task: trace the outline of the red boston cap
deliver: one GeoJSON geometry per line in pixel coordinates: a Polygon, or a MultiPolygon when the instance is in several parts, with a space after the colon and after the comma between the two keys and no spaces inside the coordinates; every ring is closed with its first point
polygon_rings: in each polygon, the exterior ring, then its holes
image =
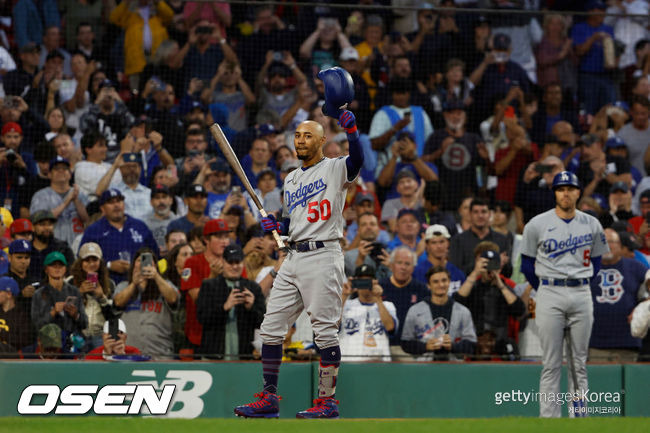
{"type": "Polygon", "coordinates": [[[213,219],[208,221],[205,225],[203,229],[203,235],[206,236],[217,233],[224,232],[230,232],[230,229],[228,227],[227,221],[223,219],[213,219]]]}
{"type": "Polygon", "coordinates": [[[7,122],[3,127],[2,126],[1,135],[4,135],[10,132],[17,132],[21,135],[23,135],[23,132],[21,127],[18,123],[14,122],[7,122]]]}

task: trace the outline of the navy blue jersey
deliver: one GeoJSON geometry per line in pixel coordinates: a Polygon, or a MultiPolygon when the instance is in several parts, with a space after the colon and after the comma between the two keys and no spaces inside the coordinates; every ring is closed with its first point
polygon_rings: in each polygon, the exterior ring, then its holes
{"type": "MultiPolygon", "coordinates": [[[[466,275],[456,266],[447,260],[446,268],[450,274],[450,284],[448,294],[450,297],[453,293],[457,292],[466,279],[466,275]]],[[[431,262],[428,259],[425,251],[419,258],[412,277],[426,285],[428,282],[426,279],[426,273],[432,266],[431,262]]]]}
{"type": "MultiPolygon", "coordinates": [[[[86,229],[80,244],[82,245],[88,242],[94,242],[100,245],[103,254],[103,258],[106,262],[123,259],[127,256],[123,255],[127,252],[131,260],[135,257],[136,252],[143,247],[150,247],[159,257],[159,250],[156,242],[151,232],[144,222],[127,215],[123,228],[119,230],[112,226],[104,216],[86,229]]],[[[118,274],[114,272],[110,272],[110,276],[116,284],[126,279],[126,274],[118,274]]]]}
{"type": "Polygon", "coordinates": [[[427,287],[420,282],[413,279],[405,286],[400,288],[395,286],[389,277],[379,282],[383,290],[383,300],[390,301],[395,305],[398,321],[400,328],[395,330],[390,336],[390,345],[400,345],[401,327],[403,324],[408,311],[411,306],[421,301],[430,297],[430,293],[427,287]]]}
{"type": "Polygon", "coordinates": [[[632,337],[628,317],[636,306],[638,289],[645,279],[646,267],[634,259],[623,258],[614,265],[607,265],[603,264],[596,278],[592,279],[591,288],[594,307],[594,321],[590,343],[590,347],[599,348],[639,348],[642,340],[632,337]]]}

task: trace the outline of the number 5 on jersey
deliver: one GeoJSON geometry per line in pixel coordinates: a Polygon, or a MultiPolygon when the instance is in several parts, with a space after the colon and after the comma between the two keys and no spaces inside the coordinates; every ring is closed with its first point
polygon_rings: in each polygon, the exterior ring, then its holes
{"type": "Polygon", "coordinates": [[[331,205],[328,199],[324,199],[320,202],[316,201],[310,202],[308,204],[308,215],[307,220],[311,223],[316,223],[319,219],[324,221],[328,220],[331,216],[331,205]]]}
{"type": "Polygon", "coordinates": [[[588,267],[590,264],[590,255],[591,251],[587,249],[588,250],[584,250],[583,255],[583,266],[588,267]]]}

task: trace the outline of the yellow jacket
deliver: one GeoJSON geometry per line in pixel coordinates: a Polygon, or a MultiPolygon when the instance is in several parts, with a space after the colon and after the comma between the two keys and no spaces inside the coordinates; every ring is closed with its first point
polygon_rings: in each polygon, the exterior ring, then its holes
{"type": "MultiPolygon", "coordinates": [[[[143,44],[143,37],[144,21],[138,12],[129,8],[129,1],[124,0],[110,13],[110,22],[125,29],[124,56],[125,54],[125,74],[130,75],[142,72],[147,62],[144,51],[143,44]]],[[[150,16],[149,23],[152,35],[152,54],[156,51],[161,42],[169,38],[165,27],[171,23],[173,16],[173,11],[163,0],[156,3],[156,10],[154,15],[150,16]]]]}

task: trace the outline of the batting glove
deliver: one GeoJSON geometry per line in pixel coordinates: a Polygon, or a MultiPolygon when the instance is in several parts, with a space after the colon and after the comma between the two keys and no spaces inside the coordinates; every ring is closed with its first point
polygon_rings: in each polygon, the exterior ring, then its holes
{"type": "Polygon", "coordinates": [[[276,230],[281,231],[281,223],[278,222],[273,214],[271,214],[266,217],[261,218],[261,225],[265,233],[272,232],[276,230]]]}
{"type": "Polygon", "coordinates": [[[354,115],[351,111],[347,110],[343,110],[340,114],[338,124],[345,130],[347,134],[353,134],[357,132],[356,119],[354,115]]]}

